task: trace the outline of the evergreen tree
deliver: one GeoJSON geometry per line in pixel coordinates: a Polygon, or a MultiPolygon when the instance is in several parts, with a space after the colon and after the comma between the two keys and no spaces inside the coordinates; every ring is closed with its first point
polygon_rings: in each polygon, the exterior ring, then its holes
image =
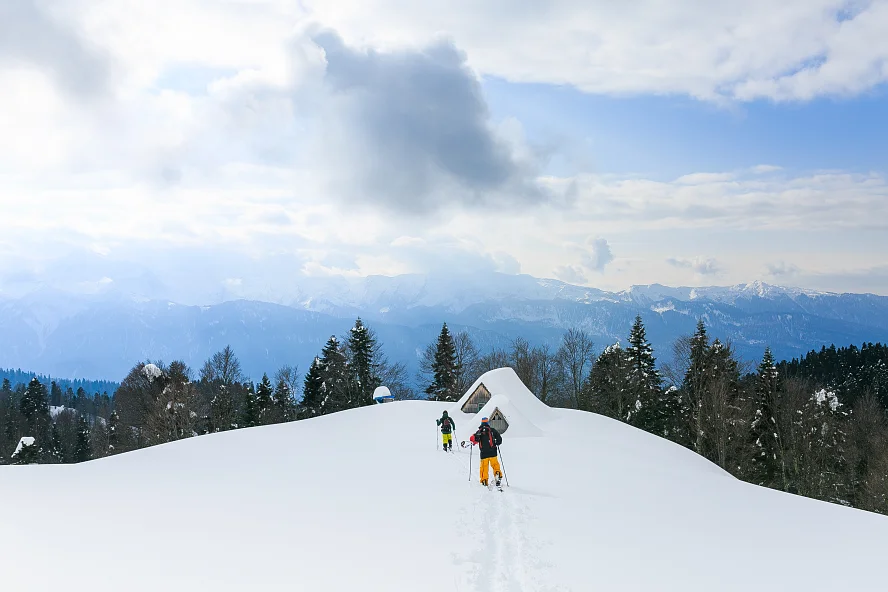
{"type": "Polygon", "coordinates": [[[289,385],[286,380],[281,378],[278,381],[273,394],[271,414],[271,420],[275,423],[280,423],[292,421],[296,418],[296,405],[289,385]]]}
{"type": "Polygon", "coordinates": [[[258,424],[267,424],[266,417],[271,411],[273,406],[273,391],[271,382],[266,373],[263,376],[256,390],[256,396],[255,400],[257,408],[258,420],[258,424]]]}
{"type": "Polygon", "coordinates": [[[321,414],[329,414],[350,408],[348,387],[349,367],[345,351],[336,336],[332,335],[328,340],[321,353],[322,381],[320,389],[321,393],[321,399],[320,410],[321,414]]]}
{"type": "Polygon", "coordinates": [[[66,462],[61,434],[57,423],[53,423],[51,430],[51,441],[50,450],[51,456],[54,462],[62,463],[66,462]]]}
{"type": "Polygon", "coordinates": [[[34,464],[40,463],[41,453],[36,441],[32,444],[22,443],[22,446],[18,453],[13,455],[13,464],[19,465],[34,464]]]}
{"type": "Polygon", "coordinates": [[[78,387],[77,391],[72,404],[73,409],[80,410],[82,405],[88,398],[87,394],[83,387],[78,387]]]}
{"type": "Polygon", "coordinates": [[[40,443],[48,433],[51,421],[46,387],[36,378],[32,378],[20,401],[20,411],[24,419],[29,435],[35,437],[40,443]]]}
{"type": "Polygon", "coordinates": [[[709,349],[709,340],[703,320],[699,318],[696,331],[691,340],[688,368],[681,387],[683,402],[681,412],[681,417],[683,428],[679,442],[686,445],[699,454],[703,454],[703,438],[704,434],[703,419],[703,405],[705,396],[709,349]]]}
{"type": "Polygon", "coordinates": [[[733,349],[716,338],[706,353],[705,374],[700,395],[700,418],[697,424],[702,432],[700,454],[727,470],[730,466],[736,466],[745,445],[746,425],[740,392],[740,376],[739,365],[733,349]]]}
{"type": "Polygon", "coordinates": [[[4,464],[11,453],[14,449],[14,442],[16,441],[18,412],[12,389],[11,384],[8,378],[4,378],[0,387],[0,464],[4,464]]]}
{"type": "Polygon", "coordinates": [[[753,455],[753,479],[760,485],[786,489],[786,480],[782,444],[778,419],[778,402],[780,391],[780,380],[771,350],[767,347],[759,367],[753,397],[752,417],[750,427],[753,455]]]}
{"type": "Polygon", "coordinates": [[[378,359],[378,343],[372,331],[358,318],[350,332],[348,342],[348,348],[350,363],[349,369],[350,395],[348,403],[349,407],[365,406],[373,403],[372,395],[381,382],[379,374],[380,366],[378,359]]]}
{"type": "Polygon", "coordinates": [[[62,402],[62,397],[63,395],[61,389],[58,384],[54,381],[52,381],[50,391],[50,405],[56,407],[61,406],[62,402]]]}
{"type": "Polygon", "coordinates": [[[626,352],[618,342],[606,348],[597,358],[582,389],[579,401],[579,409],[598,413],[627,423],[634,409],[635,400],[631,398],[628,377],[628,361],[626,352]]]}
{"type": "Polygon", "coordinates": [[[118,414],[116,411],[112,411],[109,417],[108,424],[108,447],[107,454],[110,455],[123,451],[121,445],[121,439],[119,431],[120,427],[120,422],[118,414]]]}
{"type": "Polygon", "coordinates": [[[80,414],[78,422],[78,427],[76,445],[74,452],[74,462],[78,463],[87,461],[92,458],[92,450],[90,440],[90,427],[85,416],[80,414]]]}
{"type": "Polygon", "coordinates": [[[259,408],[256,395],[251,386],[245,394],[244,402],[240,427],[251,427],[259,425],[259,408]]]}
{"type": "Polygon", "coordinates": [[[672,410],[662,390],[662,380],[657,369],[652,347],[646,337],[646,331],[640,316],[637,315],[629,337],[629,345],[626,350],[628,388],[635,410],[630,415],[630,422],[637,427],[661,436],[668,435],[668,419],[672,414],[672,410]]]}
{"type": "Polygon", "coordinates": [[[810,394],[806,398],[802,413],[794,414],[799,438],[794,448],[796,453],[793,465],[794,473],[792,477],[793,489],[796,493],[817,499],[840,503],[848,499],[852,487],[845,478],[848,472],[847,455],[846,415],[835,393],[826,389],[819,389],[810,394]]]}
{"type": "Polygon", "coordinates": [[[432,365],[433,379],[425,391],[429,399],[435,401],[457,401],[460,395],[456,390],[459,369],[457,365],[457,358],[454,341],[445,322],[438,338],[434,356],[434,361],[432,365]]]}
{"type": "Polygon", "coordinates": [[[310,418],[321,414],[321,406],[323,399],[323,362],[320,357],[315,357],[306,374],[304,379],[303,394],[303,398],[300,405],[299,415],[303,418],[310,418]]]}

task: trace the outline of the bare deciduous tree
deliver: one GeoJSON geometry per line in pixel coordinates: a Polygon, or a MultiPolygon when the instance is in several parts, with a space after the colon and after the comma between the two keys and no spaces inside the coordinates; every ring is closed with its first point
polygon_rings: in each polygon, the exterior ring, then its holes
{"type": "Polygon", "coordinates": [[[888,513],[888,416],[874,393],[869,391],[856,399],[852,410],[849,431],[850,454],[848,459],[849,479],[852,489],[852,504],[857,508],[884,513],[888,513]]]}
{"type": "Polygon", "coordinates": [[[509,354],[509,364],[527,388],[533,392],[538,392],[536,381],[536,362],[534,352],[527,341],[523,337],[519,337],[512,341],[512,348],[509,354]]]}
{"type": "Polygon", "coordinates": [[[559,363],[559,359],[551,350],[548,343],[538,347],[533,350],[534,368],[534,379],[537,391],[535,391],[539,398],[543,403],[547,403],[551,401],[553,394],[557,392],[564,382],[564,377],[563,366],[559,363]]]}
{"type": "Polygon", "coordinates": [[[297,398],[301,384],[297,366],[284,365],[275,373],[274,380],[275,384],[282,382],[286,384],[292,396],[297,398]]]}
{"type": "Polygon", "coordinates": [[[571,328],[563,336],[561,345],[557,353],[558,358],[564,369],[568,396],[574,408],[578,408],[580,395],[583,385],[593,361],[594,344],[590,337],[585,331],[571,328]]]}
{"type": "Polygon", "coordinates": [[[458,394],[462,396],[477,378],[478,374],[477,370],[479,355],[478,351],[468,332],[462,331],[454,335],[454,341],[457,365],[456,370],[456,389],[458,394]]]}
{"type": "Polygon", "coordinates": [[[210,359],[206,361],[201,371],[200,376],[201,381],[212,382],[218,381],[221,384],[229,387],[244,380],[239,360],[234,353],[231,346],[227,345],[224,349],[214,354],[210,359]]]}
{"type": "Polygon", "coordinates": [[[510,366],[510,355],[504,350],[496,348],[495,349],[479,358],[476,373],[479,375],[485,372],[499,368],[510,366]]]}

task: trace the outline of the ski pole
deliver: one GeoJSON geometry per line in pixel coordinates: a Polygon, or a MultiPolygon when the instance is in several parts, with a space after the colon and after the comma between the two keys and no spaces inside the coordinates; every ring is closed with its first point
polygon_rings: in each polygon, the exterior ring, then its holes
{"type": "Polygon", "coordinates": [[[470,483],[471,482],[472,462],[473,445],[470,448],[470,458],[469,471],[469,475],[468,479],[470,483]]]}
{"type": "Polygon", "coordinates": [[[498,452],[500,457],[500,462],[502,466],[503,473],[507,486],[509,486],[510,487],[507,475],[505,468],[503,459],[500,447],[497,447],[498,452]]]}

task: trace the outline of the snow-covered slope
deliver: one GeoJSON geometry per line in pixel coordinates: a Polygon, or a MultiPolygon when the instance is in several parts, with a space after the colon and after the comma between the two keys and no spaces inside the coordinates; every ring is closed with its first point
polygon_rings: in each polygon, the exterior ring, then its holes
{"type": "Polygon", "coordinates": [[[469,452],[441,453],[434,421],[449,404],[416,401],[385,404],[295,423],[205,436],[79,465],[0,467],[0,578],[3,590],[52,591],[260,590],[359,591],[660,591],[703,592],[884,590],[884,553],[888,545],[888,518],[755,487],[738,481],[688,450],[611,420],[583,412],[552,409],[545,421],[529,416],[541,432],[533,437],[504,436],[503,461],[511,486],[502,493],[478,485],[476,453],[469,472],[469,452]]]}

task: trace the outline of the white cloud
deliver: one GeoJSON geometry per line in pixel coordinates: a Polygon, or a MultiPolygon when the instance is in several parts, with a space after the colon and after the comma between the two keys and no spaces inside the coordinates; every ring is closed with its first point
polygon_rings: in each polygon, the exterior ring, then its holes
{"type": "Polygon", "coordinates": [[[777,278],[788,279],[797,276],[801,271],[796,265],[782,261],[765,265],[768,275],[777,278]]]}
{"type": "Polygon", "coordinates": [[[782,167],[774,165],[768,165],[764,164],[762,165],[758,165],[751,168],[752,172],[760,174],[765,174],[775,172],[782,170],[782,167]]]}
{"type": "Polygon", "coordinates": [[[689,0],[618,3],[607,0],[567,0],[542,4],[484,3],[462,0],[445,3],[421,3],[398,0],[308,0],[313,16],[342,32],[348,40],[389,47],[417,44],[443,30],[470,54],[470,62],[479,72],[517,81],[574,85],[583,90],[596,93],[677,93],[703,98],[806,100],[817,96],[857,94],[888,80],[888,70],[883,67],[888,55],[884,32],[888,27],[888,3],[880,0],[863,3],[840,0],[786,0],[777,6],[769,0],[713,0],[704,6],[689,0]],[[857,8],[848,20],[849,6],[857,8]]]}
{"type": "Polygon", "coordinates": [[[888,180],[880,173],[863,174],[836,172],[817,172],[796,177],[773,175],[763,178],[756,176],[737,176],[729,184],[719,180],[701,180],[692,185],[655,181],[637,178],[617,179],[602,176],[582,175],[568,179],[547,180],[554,192],[571,193],[576,209],[565,224],[571,234],[579,234],[583,226],[593,221],[616,230],[720,228],[726,231],[747,230],[799,229],[824,232],[855,228],[888,228],[888,180]]]}
{"type": "Polygon", "coordinates": [[[393,247],[400,247],[421,246],[426,244],[425,240],[419,237],[414,237],[404,235],[406,236],[400,236],[392,241],[390,244],[393,247]]]}
{"type": "Polygon", "coordinates": [[[717,260],[710,258],[696,257],[689,259],[670,257],[666,262],[674,267],[693,270],[697,274],[703,276],[716,275],[722,272],[722,267],[717,260]]]}
{"type": "Polygon", "coordinates": [[[555,278],[570,284],[586,284],[588,280],[582,268],[574,265],[562,265],[555,268],[553,271],[555,278]]]}
{"type": "Polygon", "coordinates": [[[695,174],[684,175],[675,180],[675,183],[683,185],[705,185],[731,181],[735,178],[733,173],[693,173],[695,174]]]}
{"type": "Polygon", "coordinates": [[[592,271],[602,272],[608,264],[615,260],[607,240],[600,238],[589,237],[586,242],[586,248],[582,258],[583,266],[592,271]]]}
{"type": "MultiPolygon", "coordinates": [[[[842,2],[790,0],[777,8],[770,2],[713,2],[703,11],[680,2],[643,6],[567,0],[546,5],[456,1],[446,5],[388,0],[312,0],[303,5],[283,0],[213,3],[194,0],[73,0],[28,5],[52,9],[32,20],[47,39],[21,39],[19,33],[0,38],[0,55],[18,38],[21,60],[0,59],[0,210],[12,223],[0,237],[0,279],[32,287],[52,275],[61,285],[110,278],[115,286],[158,294],[191,283],[247,294],[286,293],[300,273],[368,274],[453,269],[546,275],[583,280],[594,270],[598,282],[646,283],[684,278],[686,268],[663,265],[663,245],[641,245],[626,238],[657,232],[676,237],[707,228],[728,246],[752,231],[774,232],[773,252],[746,267],[707,247],[725,266],[725,278],[762,273],[760,261],[792,258],[814,273],[825,270],[833,233],[888,227],[888,184],[883,173],[812,172],[793,176],[767,163],[745,171],[693,171],[673,181],[588,175],[565,178],[539,177],[539,156],[525,141],[520,121],[492,121],[475,76],[488,73],[509,79],[572,84],[595,93],[681,93],[708,98],[803,98],[821,93],[859,92],[885,78],[873,68],[885,57],[884,2],[871,4],[854,19],[839,24],[832,16],[842,2]],[[792,254],[782,234],[789,231],[823,233],[812,264],[792,254]],[[332,27],[343,36],[320,38],[308,19],[332,27]],[[590,234],[619,241],[619,266],[606,239],[583,244],[590,234]],[[793,73],[806,59],[827,56],[814,70],[793,73]],[[440,215],[404,220],[407,210],[440,215]],[[87,80],[97,92],[77,86],[87,80]],[[438,124],[425,120],[432,109],[438,124]]],[[[884,237],[857,255],[886,251],[884,237]]],[[[202,291],[191,298],[213,298],[217,292],[202,291]]]]}

